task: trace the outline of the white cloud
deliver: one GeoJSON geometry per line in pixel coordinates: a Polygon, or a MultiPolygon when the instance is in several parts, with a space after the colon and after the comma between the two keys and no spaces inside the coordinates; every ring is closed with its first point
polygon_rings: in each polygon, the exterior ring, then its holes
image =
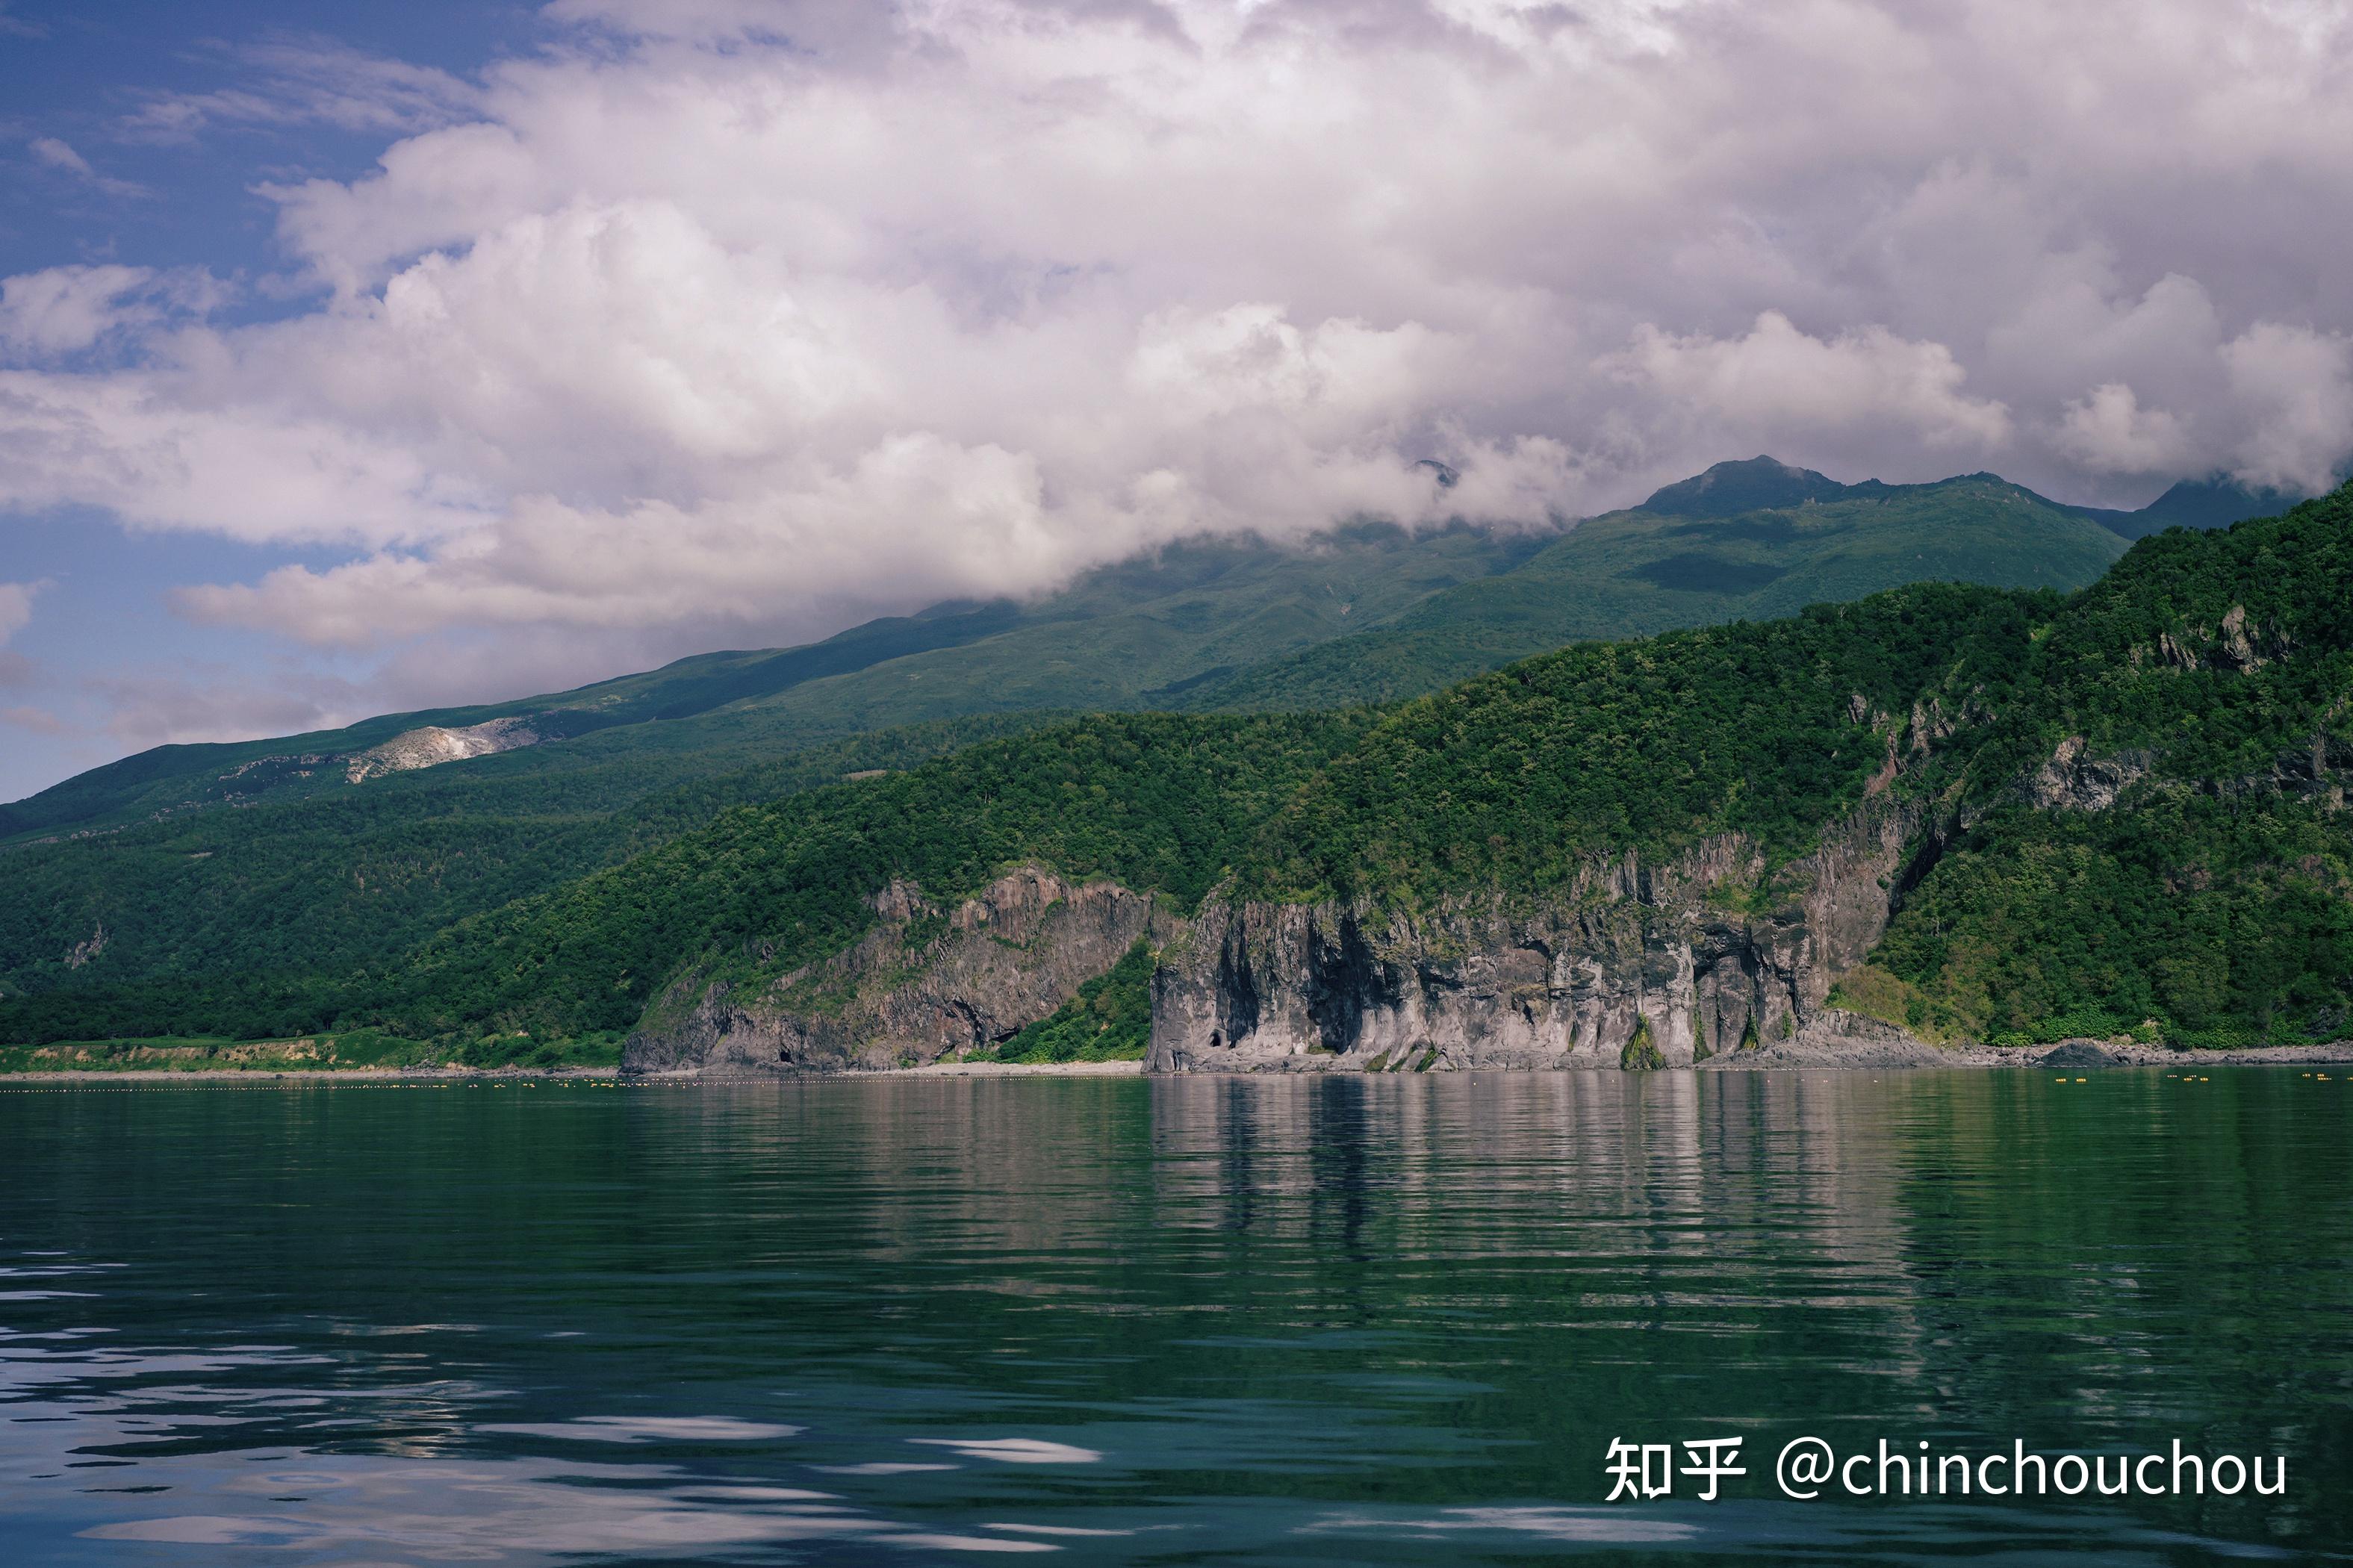
{"type": "MultiPolygon", "coordinates": [[[[29,142],[28,149],[38,162],[48,167],[69,174],[109,194],[122,196],[143,196],[151,194],[146,188],[134,183],[104,175],[70,144],[54,137],[41,137],[29,142]]],[[[5,32],[5,26],[0,26],[0,32],[5,32]]],[[[0,24],[5,24],[5,18],[0,16],[0,24]]]]}
{"type": "Polygon", "coordinates": [[[34,596],[51,584],[45,579],[32,582],[0,582],[0,646],[4,646],[31,622],[34,596]]]}
{"type": "Polygon", "coordinates": [[[2337,90],[2353,40],[2344,8],[2100,0],[2082,5],[1623,0],[1567,10],[1519,0],[560,0],[551,47],[460,79],[300,40],[251,50],[235,92],[148,102],[132,132],[185,136],[228,122],[330,123],[391,141],[364,178],[267,186],[291,262],[322,293],[284,320],[227,328],[132,268],[60,268],[8,281],[0,335],[25,368],[0,374],[0,506],[101,505],[141,529],[194,528],[309,557],[179,596],[189,614],[343,647],[484,627],[505,647],[602,648],[582,663],[800,633],[949,594],[1020,593],[1197,528],[1299,534],[1356,511],[1525,522],[1614,505],[1715,459],[1762,450],[1849,475],[1921,479],[1978,465],[2084,499],[2215,467],[2311,486],[2353,448],[2344,391],[2353,294],[2353,96],[2337,90]],[[1428,456],[1461,470],[1443,497],[1413,461],[1428,456]]]}
{"type": "Polygon", "coordinates": [[[90,179],[96,179],[96,172],[87,160],[68,143],[56,138],[37,138],[28,144],[29,149],[40,163],[90,179]]]}
{"type": "Polygon", "coordinates": [[[1645,323],[1630,348],[1601,362],[1608,370],[1630,383],[1664,393],[1745,440],[1831,438],[1860,428],[1894,431],[1936,448],[1988,449],[2000,446],[2010,435],[2010,413],[2000,403],[1968,395],[1961,390],[1968,373],[1942,343],[1903,340],[1883,326],[1869,325],[1826,339],[1805,334],[1780,312],[1767,310],[1743,338],[1675,337],[1645,323]]]}
{"type": "Polygon", "coordinates": [[[2232,455],[2232,472],[2250,484],[2317,491],[2337,481],[2353,438],[2353,343],[2345,335],[2264,322],[2232,342],[2222,352],[2232,392],[2258,416],[2232,455]]]}
{"type": "Polygon", "coordinates": [[[194,405],[183,381],[144,371],[79,375],[0,371],[0,492],[21,508],[100,505],[141,528],[193,528],[250,542],[380,544],[452,536],[486,516],[471,492],[437,474],[422,453],[373,432],[305,413],[293,388],[285,398],[215,409],[194,405]]]}
{"type": "Polygon", "coordinates": [[[124,297],[143,287],[153,275],[146,268],[112,265],[60,267],[0,280],[0,347],[13,353],[56,354],[89,348],[106,333],[130,325],[137,318],[121,304],[124,297]]]}
{"type": "Polygon", "coordinates": [[[206,273],[191,268],[161,273],[152,268],[111,264],[64,266],[0,279],[0,357],[47,357],[77,353],[111,338],[208,312],[225,300],[227,289],[206,273]]]}
{"type": "Polygon", "coordinates": [[[2101,471],[2133,474],[2163,473],[2179,469],[2191,447],[2182,422],[2165,409],[2142,407],[2132,386],[2120,383],[2106,383],[2084,398],[2067,405],[2059,439],[2062,445],[2087,466],[2101,471]]]}
{"type": "Polygon", "coordinates": [[[134,141],[175,142],[190,139],[218,124],[279,125],[323,124],[352,132],[400,134],[450,122],[471,111],[480,100],[476,88],[448,72],[358,51],[327,37],[281,37],[236,51],[250,85],[204,92],[161,93],[150,97],[121,125],[122,133],[134,141]]]}

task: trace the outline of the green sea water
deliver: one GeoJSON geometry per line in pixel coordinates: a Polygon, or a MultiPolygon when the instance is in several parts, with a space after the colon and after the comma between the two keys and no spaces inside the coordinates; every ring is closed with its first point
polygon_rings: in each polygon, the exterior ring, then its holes
{"type": "Polygon", "coordinates": [[[2213,1069],[2192,1080],[2158,1072],[1552,1074],[1236,1079],[862,1079],[738,1086],[22,1085],[0,1090],[0,1560],[11,1564],[843,1563],[1342,1563],[2324,1561],[2353,1551],[2353,1082],[2284,1068],[2213,1069]],[[1783,1495],[1775,1457],[1805,1436],[1848,1454],[2074,1453],[2118,1465],[2152,1451],[2284,1458],[2284,1496],[1783,1495]],[[1611,1504],[1609,1447],[1725,1437],[1747,1475],[1611,1504]]]}

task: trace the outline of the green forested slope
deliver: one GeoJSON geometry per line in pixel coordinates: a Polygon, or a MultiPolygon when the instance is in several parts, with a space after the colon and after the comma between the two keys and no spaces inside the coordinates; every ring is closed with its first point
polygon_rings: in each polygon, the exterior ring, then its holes
{"type": "Polygon", "coordinates": [[[2079,596],[2038,645],[2018,694],[1969,739],[1970,822],[1902,908],[1870,974],[1849,989],[1884,1015],[1933,1033],[2005,1037],[2110,1032],[2155,1020],[2169,1037],[2221,1043],[2353,1032],[2347,988],[2353,973],[2353,830],[2344,803],[2353,767],[2353,487],[2274,519],[2208,534],[2175,531],[2146,540],[2102,582],[2079,596]],[[2138,776],[2105,811],[2038,810],[2014,784],[2076,737],[2086,759],[2123,759],[2138,776]]]}
{"type": "Polygon", "coordinates": [[[0,858],[6,878],[0,906],[0,995],[165,979],[225,983],[237,976],[343,974],[413,948],[455,921],[571,881],[704,825],[730,805],[767,801],[871,769],[902,769],[965,745],[1053,721],[1050,713],[984,717],[883,732],[790,754],[778,761],[661,790],[642,771],[581,776],[467,771],[457,779],[432,781],[429,773],[397,776],[373,787],[244,810],[192,813],[81,840],[22,847],[0,858]],[[86,960],[68,967],[77,947],[86,960]]]}
{"type": "Polygon", "coordinates": [[[1816,606],[1791,619],[1683,631],[1638,642],[1581,645],[1521,663],[1401,707],[1308,784],[1259,836],[1243,882],[1255,896],[1291,900],[1366,896],[1416,904],[1485,887],[1525,895],[1566,883],[1590,856],[1673,851],[1710,833],[1742,832],[1785,858],[1811,849],[1824,826],[1852,811],[1887,761],[1885,730],[1927,697],[2000,702],[2021,669],[2037,630],[2060,611],[2057,595],[1933,584],[1884,593],[1852,605],[1816,606]]]}
{"type": "Polygon", "coordinates": [[[1370,721],[1360,710],[1345,714],[1219,718],[1120,714],[1079,720],[974,746],[901,773],[811,789],[765,805],[730,807],[703,827],[562,887],[454,923],[442,931],[310,965],[230,962],[47,990],[0,1005],[0,1041],[200,1034],[250,1037],[363,1026],[456,1042],[519,1029],[559,1039],[626,1029],[681,964],[752,951],[765,969],[786,969],[853,942],[873,921],[868,899],[895,877],[912,879],[935,898],[959,898],[1014,862],[1042,861],[1075,877],[1103,876],[1196,902],[1275,807],[1370,721]]]}

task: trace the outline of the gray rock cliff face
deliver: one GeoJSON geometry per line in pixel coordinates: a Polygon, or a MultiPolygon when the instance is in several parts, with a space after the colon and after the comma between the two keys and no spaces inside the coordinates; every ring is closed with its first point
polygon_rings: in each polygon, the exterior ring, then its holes
{"type": "Polygon", "coordinates": [[[535,745],[545,738],[528,717],[506,717],[456,730],[429,725],[397,735],[389,741],[347,759],[346,782],[355,784],[392,773],[411,771],[535,745]]]}
{"type": "Polygon", "coordinates": [[[1152,1072],[1621,1068],[1641,1031],[1664,1067],[1683,1067],[1818,1030],[1833,977],[1859,962],[1885,928],[1924,812],[1881,795],[1826,836],[1816,852],[1766,880],[1757,847],[1737,836],[1713,838],[1663,863],[1627,856],[1593,866],[1569,887],[1525,907],[1463,900],[1414,917],[1366,906],[1213,902],[1166,950],[1155,981],[1152,1072]]]}
{"type": "Polygon", "coordinates": [[[2042,810],[2099,812],[2113,807],[2121,795],[2148,773],[2154,758],[2145,751],[2129,751],[2105,757],[2087,756],[2085,738],[2078,734],[2063,740],[2049,761],[2025,782],[2022,792],[2029,802],[2042,810]]]}
{"type": "Polygon", "coordinates": [[[623,1048],[623,1071],[633,1073],[691,1071],[711,1076],[784,1076],[923,1065],[991,1046],[1059,1010],[1085,982],[1109,970],[1140,937],[1165,938],[1167,922],[1148,897],[1104,881],[1078,885],[1034,867],[1009,873],[951,909],[942,909],[911,884],[896,881],[871,899],[879,921],[860,942],[839,954],[766,982],[733,984],[690,972],[656,1002],[623,1048]]]}

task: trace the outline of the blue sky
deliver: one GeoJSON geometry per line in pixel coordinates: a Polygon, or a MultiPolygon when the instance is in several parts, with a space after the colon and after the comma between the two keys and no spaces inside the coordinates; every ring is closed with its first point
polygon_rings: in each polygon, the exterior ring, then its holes
{"type": "Polygon", "coordinates": [[[1298,538],[1353,514],[1524,526],[1603,510],[1723,458],[1765,452],[1849,479],[1918,480],[1989,468],[2069,501],[2140,505],[2174,479],[2216,473],[2309,492],[2344,469],[2353,437],[2353,11],[2333,0],[1825,1],[1771,7],[1719,0],[554,0],[543,5],[69,4],[0,2],[0,800],[153,744],[289,733],[382,712],[560,689],[708,648],[786,644],[943,597],[1045,592],[1087,566],[1204,530],[1298,538]],[[1416,461],[1435,456],[1461,476],[1442,496],[1416,461]]]}
{"type": "MultiPolygon", "coordinates": [[[[254,89],[257,51],[277,47],[355,51],[470,74],[501,56],[530,48],[544,30],[533,5],[482,0],[405,0],[391,5],[274,1],[15,0],[0,8],[0,278],[79,262],[174,268],[195,264],[224,277],[261,279],[284,272],[275,204],[253,192],[257,183],[351,178],[370,168],[389,140],[383,131],[302,119],[216,118],[170,132],[139,123],[159,109],[254,89]],[[88,174],[33,149],[36,142],[61,143],[88,165],[88,174]]],[[[286,664],[286,651],[266,632],[192,625],[171,612],[164,595],[182,583],[246,578],[293,558],[326,562],[329,554],[232,542],[199,533],[128,533],[102,509],[59,507],[0,513],[0,581],[42,583],[36,616],[0,653],[0,709],[28,708],[25,662],[40,666],[43,707],[57,727],[0,727],[0,799],[13,799],[126,751],[129,735],[106,721],[132,702],[121,693],[143,685],[158,704],[190,700],[192,684],[286,664]]],[[[227,321],[278,318],[301,311],[310,297],[298,286],[280,298],[260,289],[242,293],[223,313],[227,321]]],[[[295,684],[313,689],[365,674],[366,662],[305,656],[295,684]]],[[[276,708],[290,726],[320,717],[317,705],[298,694],[276,708]]]]}
{"type": "Polygon", "coordinates": [[[385,145],[385,136],[315,121],[271,124],[245,119],[174,135],[136,122],[158,105],[250,89],[256,71],[249,51],[274,42],[337,47],[470,73],[500,54],[528,47],[539,29],[534,6],[486,0],[404,0],[395,5],[302,4],[296,0],[11,0],[0,12],[0,110],[9,148],[5,204],[0,209],[0,276],[27,272],[71,259],[144,260],[170,265],[199,258],[224,271],[265,272],[283,264],[272,242],[276,209],[248,190],[259,179],[315,174],[346,178],[367,168],[385,145]],[[100,179],[84,179],[27,150],[35,139],[57,139],[82,154],[100,179]],[[98,181],[129,182],[143,189],[133,200],[98,181]]]}

